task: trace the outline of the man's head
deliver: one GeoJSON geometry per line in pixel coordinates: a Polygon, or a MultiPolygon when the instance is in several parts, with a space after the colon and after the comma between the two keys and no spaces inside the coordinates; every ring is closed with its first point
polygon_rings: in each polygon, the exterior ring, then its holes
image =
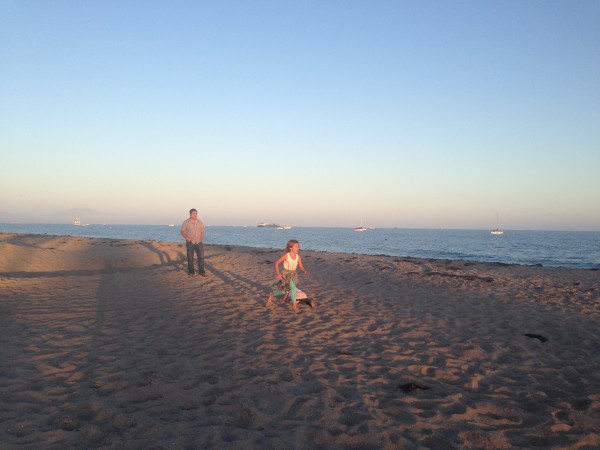
{"type": "Polygon", "coordinates": [[[197,218],[197,210],[195,208],[191,208],[193,209],[190,209],[189,214],[190,212],[190,218],[195,219],[197,218]]]}

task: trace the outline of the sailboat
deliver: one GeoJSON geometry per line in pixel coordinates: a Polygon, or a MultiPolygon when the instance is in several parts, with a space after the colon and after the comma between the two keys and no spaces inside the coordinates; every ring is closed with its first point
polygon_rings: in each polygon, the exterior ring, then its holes
{"type": "Polygon", "coordinates": [[[81,222],[80,218],[76,217],[78,218],[75,218],[73,224],[76,226],[81,226],[81,222]]]}
{"type": "Polygon", "coordinates": [[[362,216],[361,215],[361,219],[360,226],[358,227],[354,227],[355,231],[365,231],[368,229],[363,226],[362,216]]]}
{"type": "Polygon", "coordinates": [[[501,235],[505,232],[501,230],[500,231],[499,227],[498,212],[497,214],[497,227],[491,231],[490,230],[490,234],[495,235],[501,235]]]}

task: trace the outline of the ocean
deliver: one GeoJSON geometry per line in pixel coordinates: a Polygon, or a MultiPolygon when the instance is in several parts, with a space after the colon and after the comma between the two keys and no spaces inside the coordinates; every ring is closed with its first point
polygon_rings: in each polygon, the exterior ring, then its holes
{"type": "MultiPolygon", "coordinates": [[[[207,226],[204,243],[264,248],[283,249],[289,239],[297,239],[301,245],[301,249],[321,251],[435,259],[462,260],[529,265],[557,266],[600,270],[600,232],[546,231],[521,231],[505,230],[504,235],[491,235],[488,230],[403,229],[395,228],[384,228],[359,232],[351,228],[297,227],[286,230],[268,227],[207,226]]],[[[184,242],[179,233],[180,226],[152,225],[98,225],[80,226],[60,224],[0,224],[0,232],[11,232],[29,234],[72,236],[176,242],[184,242]]]]}

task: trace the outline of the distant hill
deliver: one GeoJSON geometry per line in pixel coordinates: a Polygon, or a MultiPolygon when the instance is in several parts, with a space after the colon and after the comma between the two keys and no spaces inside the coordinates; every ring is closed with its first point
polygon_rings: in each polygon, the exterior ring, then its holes
{"type": "Polygon", "coordinates": [[[114,220],[115,214],[107,213],[89,208],[74,208],[72,209],[58,211],[49,215],[49,219],[54,222],[58,222],[71,223],[76,217],[80,218],[82,223],[88,223],[109,222],[111,218],[114,220]]]}

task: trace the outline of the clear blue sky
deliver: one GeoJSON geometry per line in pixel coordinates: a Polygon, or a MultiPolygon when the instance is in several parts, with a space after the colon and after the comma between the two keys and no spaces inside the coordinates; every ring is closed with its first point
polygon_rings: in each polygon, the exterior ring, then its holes
{"type": "Polygon", "coordinates": [[[96,210],[81,221],[95,223],[180,223],[194,206],[205,223],[215,225],[253,225],[262,220],[301,226],[356,226],[360,220],[375,227],[493,228],[498,211],[502,229],[600,230],[600,2],[596,0],[416,1],[62,1],[0,0],[0,221],[53,222],[81,207],[96,210]]]}

